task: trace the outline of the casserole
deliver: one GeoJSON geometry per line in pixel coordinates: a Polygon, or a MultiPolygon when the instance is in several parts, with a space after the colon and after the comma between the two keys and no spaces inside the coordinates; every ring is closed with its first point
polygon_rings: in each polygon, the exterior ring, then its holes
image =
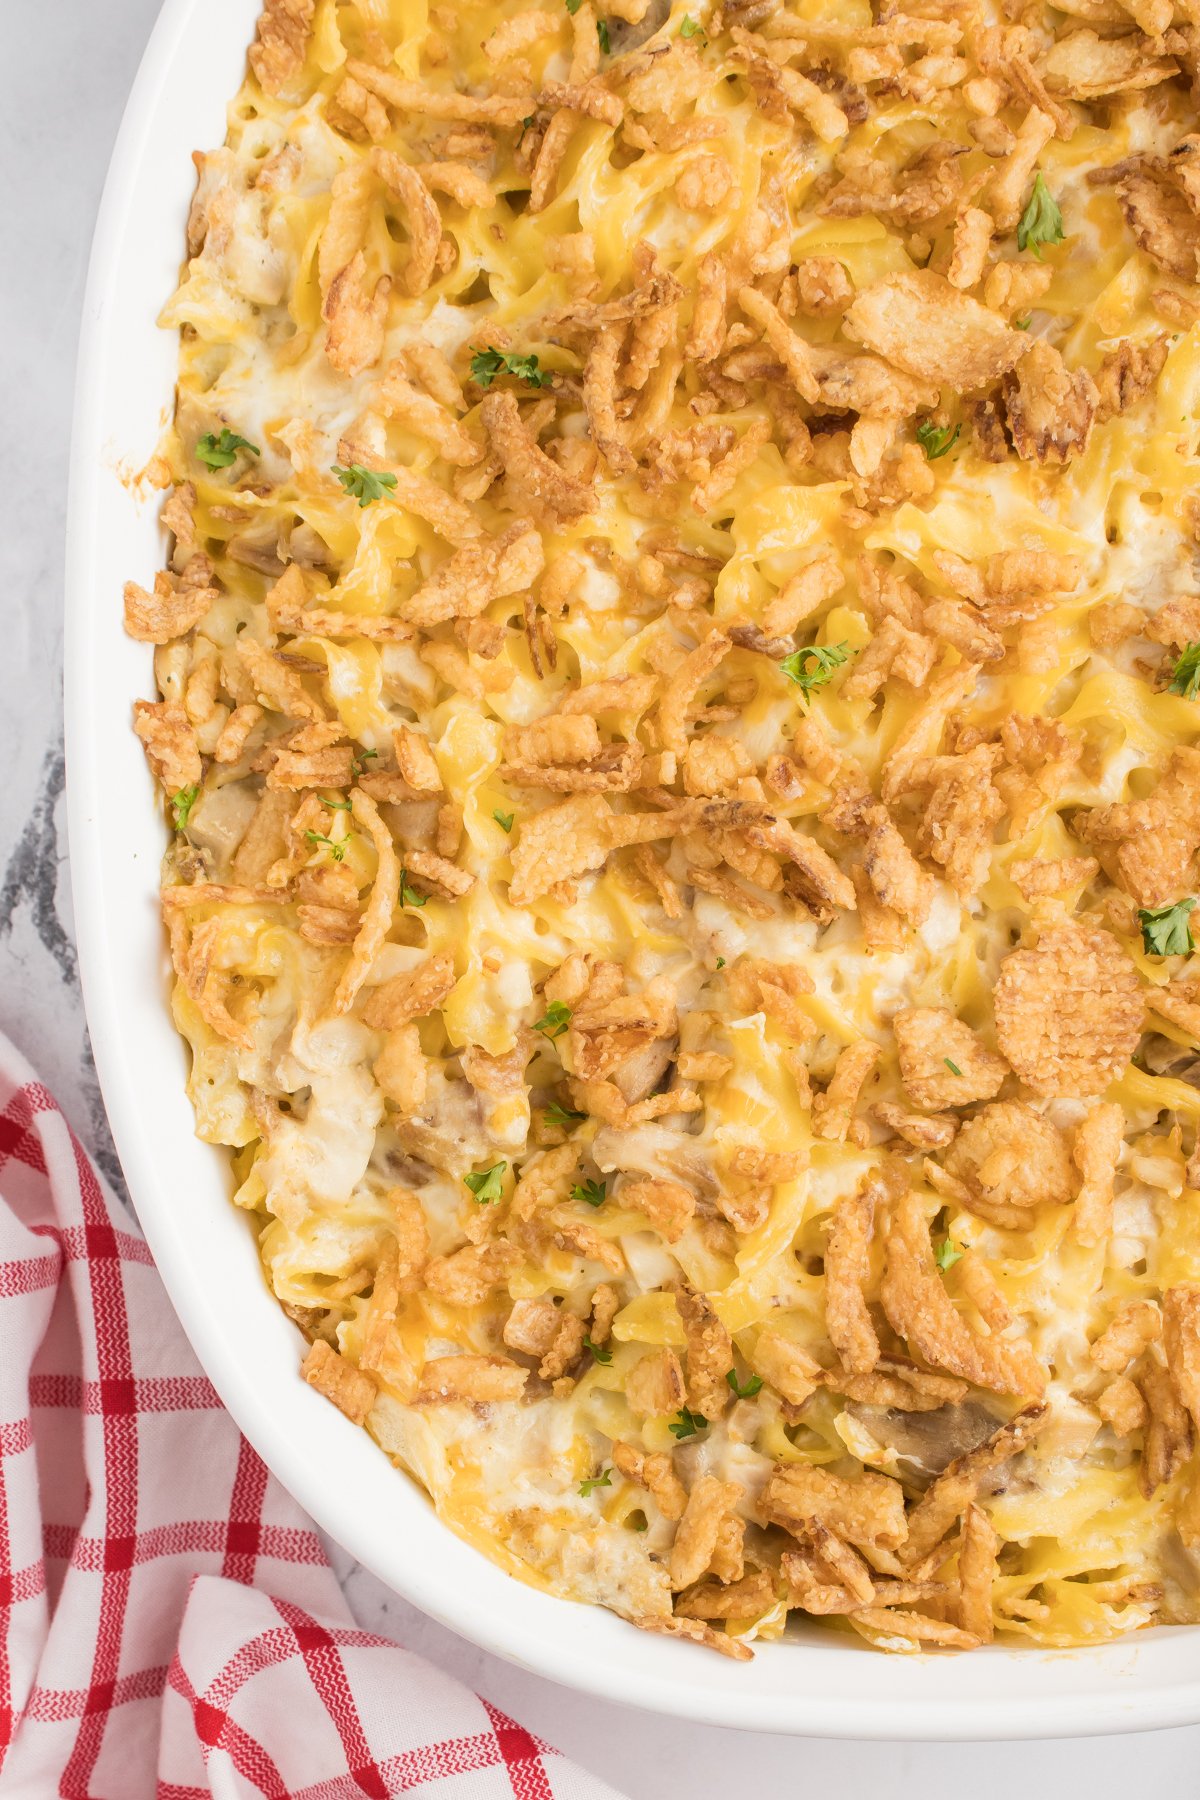
{"type": "Polygon", "coordinates": [[[297,1382],[294,1332],[265,1296],[249,1231],[228,1206],[220,1157],[192,1139],[182,1058],[166,1016],[152,905],[160,844],[135,743],[125,735],[125,700],[147,690],[146,652],[122,639],[105,600],[131,572],[145,580],[159,560],[155,514],[128,471],[148,462],[163,422],[175,346],[153,323],[158,301],[170,289],[188,189],[187,149],[222,135],[204,96],[232,93],[254,18],[248,8],[234,8],[218,27],[182,5],[164,12],[123,131],[103,209],[85,319],[72,497],[68,711],[73,850],[81,945],[97,1060],[118,1144],[151,1243],[179,1311],[220,1393],[273,1468],[315,1517],[373,1570],[439,1618],[503,1654],[597,1692],[731,1725],[883,1736],[993,1736],[1018,1704],[1021,1734],[1184,1722],[1193,1715],[1186,1687],[1198,1655],[1195,1629],[1151,1635],[1082,1656],[991,1651],[968,1664],[871,1662],[828,1640],[766,1647],[752,1668],[703,1670],[680,1645],[630,1642],[619,1623],[518,1587],[448,1534],[373,1448],[297,1382]]]}

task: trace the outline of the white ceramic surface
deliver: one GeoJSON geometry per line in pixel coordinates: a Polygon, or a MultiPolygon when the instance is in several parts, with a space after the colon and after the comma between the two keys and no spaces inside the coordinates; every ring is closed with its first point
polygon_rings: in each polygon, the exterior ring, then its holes
{"type": "Polygon", "coordinates": [[[1050,1654],[994,1648],[962,1658],[885,1657],[825,1636],[762,1649],[753,1664],[738,1665],[632,1630],[611,1615],[551,1599],[507,1578],[443,1528],[415,1487],[298,1377],[299,1337],[266,1292],[247,1221],[230,1206],[225,1155],[196,1141],[184,1088],[185,1054],[166,1010],[167,970],[155,902],[163,831],[140,750],[128,726],[130,701],[151,691],[151,654],[123,636],[117,596],[126,577],[149,582],[162,557],[156,498],[130,478],[151,456],[170,401],[176,343],[155,326],[155,312],[174,285],[192,179],[191,148],[221,141],[224,103],[236,90],[258,0],[166,0],[125,114],[101,208],[84,308],[70,485],[66,708],[73,891],[87,1011],[103,1094],[126,1178],[158,1264],[187,1332],[223,1400],[273,1470],[319,1523],[364,1566],[435,1619],[520,1666],[595,1695],[711,1724],[828,1737],[966,1740],[1103,1733],[1192,1723],[1200,1718],[1200,1628],[1148,1634],[1087,1652],[1050,1654]]]}

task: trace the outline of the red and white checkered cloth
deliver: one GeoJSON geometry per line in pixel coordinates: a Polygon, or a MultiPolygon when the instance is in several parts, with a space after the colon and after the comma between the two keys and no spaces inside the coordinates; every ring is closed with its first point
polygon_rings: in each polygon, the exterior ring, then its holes
{"type": "Polygon", "coordinates": [[[100,1180],[51,1097],[7,1042],[0,1037],[0,1790],[8,1800],[206,1800],[268,1795],[293,1800],[410,1794],[453,1800],[616,1800],[614,1792],[420,1658],[355,1627],[315,1532],[239,1433],[196,1363],[171,1310],[145,1243],[100,1180]]]}

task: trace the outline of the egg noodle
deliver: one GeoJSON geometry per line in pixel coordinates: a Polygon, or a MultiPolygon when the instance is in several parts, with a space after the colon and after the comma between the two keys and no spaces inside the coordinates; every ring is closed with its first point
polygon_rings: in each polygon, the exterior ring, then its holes
{"type": "Polygon", "coordinates": [[[1200,393],[1200,136],[1188,136],[1200,66],[1197,0],[912,0],[729,0],[428,4],[423,0],[268,0],[223,147],[200,155],[183,278],[161,317],[181,338],[176,412],[159,460],[172,553],[152,589],[126,588],[127,629],[153,646],[159,699],[134,713],[173,831],[162,895],[199,1136],[230,1148],[237,1203],[254,1217],[266,1280],[304,1337],[303,1373],[424,1487],[446,1524],[518,1577],[740,1658],[805,1614],[884,1649],[971,1648],[999,1636],[1064,1647],[1200,1617],[1200,973],[1190,928],[1200,836],[1200,587],[1194,502],[1200,393]]]}

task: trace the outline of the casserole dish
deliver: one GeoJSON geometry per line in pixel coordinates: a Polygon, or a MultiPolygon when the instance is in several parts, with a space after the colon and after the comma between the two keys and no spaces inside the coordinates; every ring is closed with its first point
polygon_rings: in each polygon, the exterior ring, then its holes
{"type": "Polygon", "coordinates": [[[375,1448],[297,1379],[295,1331],[266,1295],[248,1223],[229,1206],[223,1157],[193,1137],[182,1053],[163,1003],[167,973],[154,914],[162,831],[151,812],[141,756],[127,726],[129,701],[149,688],[148,652],[122,637],[115,598],[129,573],[147,581],[162,556],[156,510],[143,470],[166,420],[176,345],[154,320],[173,284],[191,186],[190,149],[220,139],[220,96],[234,92],[255,16],[250,4],[231,4],[217,17],[177,0],[161,16],[122,128],[101,213],[84,316],[71,495],[67,704],[72,850],[81,957],[98,1067],[119,1152],[149,1240],[183,1323],[222,1398],[272,1469],[323,1527],[384,1581],[487,1649],[604,1697],[741,1728],[891,1738],[1057,1735],[1186,1723],[1199,1715],[1200,1636],[1194,1628],[1152,1633],[1093,1651],[1050,1654],[996,1648],[973,1660],[877,1659],[831,1639],[793,1638],[737,1670],[707,1662],[677,1643],[634,1640],[620,1622],[518,1585],[453,1536],[375,1448]]]}

